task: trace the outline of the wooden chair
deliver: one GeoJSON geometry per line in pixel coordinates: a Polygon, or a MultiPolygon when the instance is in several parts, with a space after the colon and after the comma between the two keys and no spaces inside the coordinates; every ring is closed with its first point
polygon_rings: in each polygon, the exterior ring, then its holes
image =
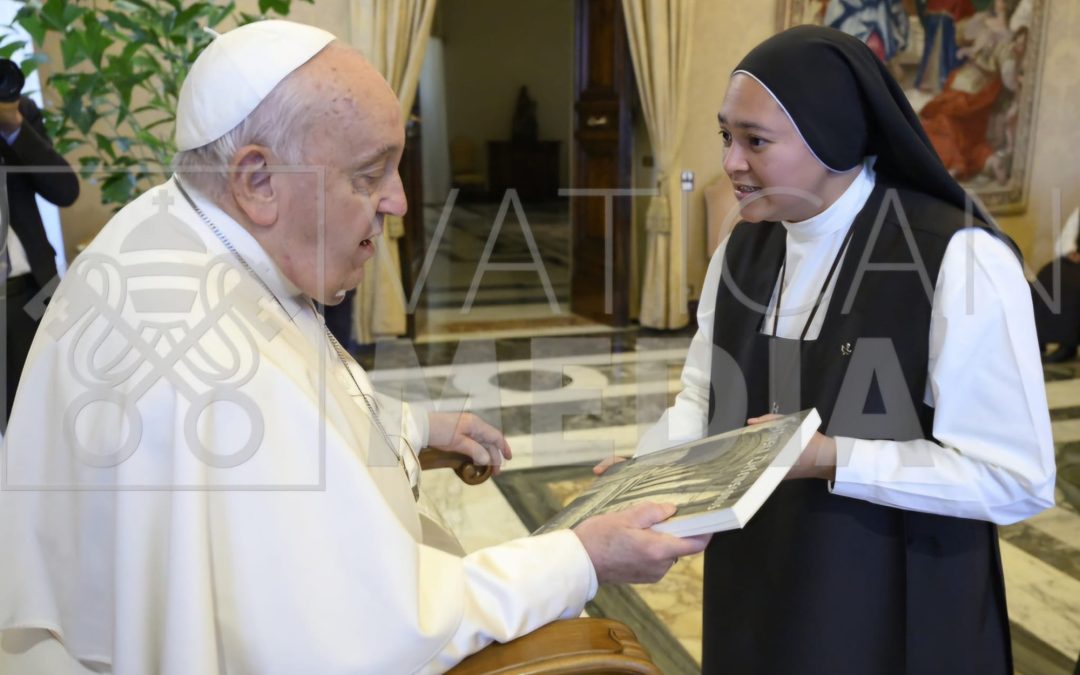
{"type": "Polygon", "coordinates": [[[504,644],[493,644],[469,657],[449,671],[447,675],[542,675],[572,673],[663,675],[630,629],[618,621],[598,618],[580,618],[554,622],[520,638],[504,644]]]}
{"type": "Polygon", "coordinates": [[[451,468],[463,482],[469,485],[477,485],[487,480],[493,473],[493,466],[480,466],[469,461],[461,454],[426,448],[419,453],[419,460],[422,470],[442,468],[451,468]]]}
{"type": "Polygon", "coordinates": [[[478,169],[478,155],[472,139],[464,136],[457,136],[449,142],[449,153],[451,168],[451,182],[453,186],[473,196],[480,196],[486,192],[486,176],[478,169]]]}
{"type": "MultiPolygon", "coordinates": [[[[622,623],[611,619],[579,618],[552,622],[531,633],[504,644],[495,643],[467,658],[450,671],[447,675],[552,675],[569,673],[626,675],[663,675],[632,631],[622,623]]],[[[481,483],[491,475],[491,467],[476,466],[458,454],[426,449],[419,454],[422,468],[452,468],[465,483],[474,485],[481,483]]]]}

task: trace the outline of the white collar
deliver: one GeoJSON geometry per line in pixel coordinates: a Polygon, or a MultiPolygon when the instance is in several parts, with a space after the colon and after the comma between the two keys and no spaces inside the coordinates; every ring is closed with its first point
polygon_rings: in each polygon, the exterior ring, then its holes
{"type": "Polygon", "coordinates": [[[863,165],[852,184],[828,207],[820,213],[808,219],[796,222],[781,221],[791,239],[800,243],[818,239],[847,228],[864,205],[875,185],[876,175],[873,169],[873,164],[876,157],[869,157],[864,160],[863,165]]]}
{"type": "MultiPolygon", "coordinates": [[[[290,316],[294,317],[310,303],[308,297],[284,275],[267,252],[262,247],[249,231],[211,200],[185,182],[183,188],[202,212],[217,229],[228,243],[266,286],[290,316]]],[[[219,243],[227,250],[226,242],[220,240],[211,229],[200,222],[205,227],[208,240],[219,243]]],[[[174,184],[179,183],[174,175],[169,181],[174,184]]]]}

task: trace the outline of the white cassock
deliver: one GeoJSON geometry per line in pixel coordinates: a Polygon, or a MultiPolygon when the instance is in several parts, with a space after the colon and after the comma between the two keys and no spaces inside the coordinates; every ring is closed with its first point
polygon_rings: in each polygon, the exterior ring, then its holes
{"type": "MultiPolygon", "coordinates": [[[[1017,258],[1000,239],[972,227],[953,236],[946,249],[935,285],[929,339],[929,376],[924,401],[935,410],[933,431],[940,444],[930,440],[890,441],[836,437],[838,456],[832,493],[897,508],[1009,524],[1053,506],[1056,473],[1053,442],[1033,318],[1032,299],[1017,258]]],[[[870,160],[857,178],[838,200],[816,217],[797,223],[785,223],[787,266],[783,296],[785,308],[776,324],[779,337],[798,339],[852,222],[873,190],[876,179],[870,160]]],[[[727,239],[713,255],[704,282],[698,313],[698,324],[681,377],[683,390],[657,423],[643,435],[636,451],[639,455],[704,436],[707,425],[713,327],[724,318],[714,316],[727,239]]],[[[811,341],[819,335],[834,288],[828,286],[806,335],[811,341]]],[[[776,290],[762,329],[772,331],[776,290]]]]}
{"type": "Polygon", "coordinates": [[[72,656],[118,674],[379,673],[440,672],[493,640],[507,641],[553,620],[578,616],[596,589],[595,573],[578,538],[566,531],[491,547],[462,558],[424,544],[412,489],[418,469],[411,449],[426,445],[427,414],[381,397],[376,404],[390,435],[408,438],[391,448],[377,429],[357,388],[372,390],[360,367],[352,362],[353,377],[332,349],[314,307],[280,274],[253,238],[219,209],[196,195],[199,205],[263,282],[257,284],[169,181],[124,208],[75,262],[50,304],[27,361],[6,442],[3,489],[0,493],[0,629],[30,628],[50,630],[72,656]]]}

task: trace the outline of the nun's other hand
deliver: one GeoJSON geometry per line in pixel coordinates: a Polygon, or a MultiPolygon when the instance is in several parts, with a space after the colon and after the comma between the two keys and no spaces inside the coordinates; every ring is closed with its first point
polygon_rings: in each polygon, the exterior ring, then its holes
{"type": "Polygon", "coordinates": [[[593,473],[598,476],[603,474],[612,466],[618,463],[625,462],[627,458],[614,455],[606,458],[593,467],[593,473]]]}
{"type": "MultiPolygon", "coordinates": [[[[834,481],[837,457],[836,443],[834,438],[815,432],[809,443],[786,475],[785,480],[808,478],[815,478],[834,481]]],[[[747,420],[749,426],[764,423],[782,417],[779,415],[769,414],[747,420]]]]}

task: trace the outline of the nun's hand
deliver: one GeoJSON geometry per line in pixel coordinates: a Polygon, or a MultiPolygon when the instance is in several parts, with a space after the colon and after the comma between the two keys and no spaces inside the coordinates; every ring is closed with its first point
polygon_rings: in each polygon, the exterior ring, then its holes
{"type": "MultiPolygon", "coordinates": [[[[835,479],[837,451],[835,439],[824,435],[819,432],[815,432],[810,442],[785,476],[785,480],[808,478],[817,478],[831,481],[835,479]]],[[[747,419],[748,425],[756,425],[776,419],[781,415],[770,414],[759,417],[747,419]]]]}
{"type": "Polygon", "coordinates": [[[593,473],[598,476],[604,474],[612,466],[618,463],[624,462],[628,458],[613,455],[604,459],[592,468],[593,473]]]}

